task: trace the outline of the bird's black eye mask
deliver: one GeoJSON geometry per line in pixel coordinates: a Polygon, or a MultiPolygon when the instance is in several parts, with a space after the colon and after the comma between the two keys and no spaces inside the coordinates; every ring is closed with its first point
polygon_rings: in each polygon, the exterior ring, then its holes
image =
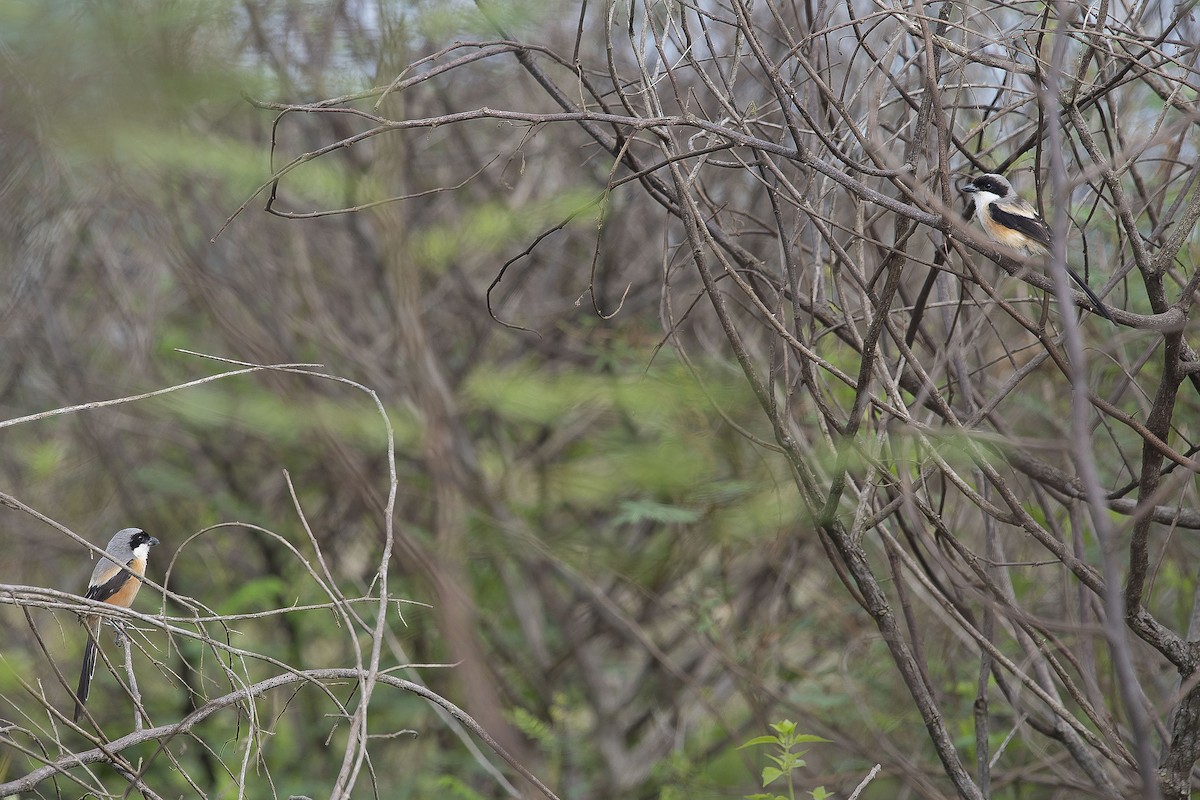
{"type": "Polygon", "coordinates": [[[975,179],[972,184],[977,191],[987,192],[1001,196],[1007,195],[1007,189],[998,182],[995,178],[988,176],[982,176],[975,179]]]}
{"type": "Polygon", "coordinates": [[[135,549],[140,545],[149,543],[152,546],[158,543],[156,539],[143,531],[139,531],[131,540],[131,547],[135,549]]]}

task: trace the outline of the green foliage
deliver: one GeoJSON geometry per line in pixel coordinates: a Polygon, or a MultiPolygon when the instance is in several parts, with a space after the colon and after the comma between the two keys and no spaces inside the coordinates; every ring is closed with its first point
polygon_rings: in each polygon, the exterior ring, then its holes
{"type": "MultiPolygon", "coordinates": [[[[775,751],[767,756],[774,766],[764,767],[762,771],[762,786],[766,788],[780,779],[786,779],[788,792],[787,797],[781,795],[761,794],[748,795],[746,800],[796,800],[796,771],[807,765],[802,756],[807,753],[808,749],[797,749],[800,744],[825,743],[831,741],[820,736],[796,733],[796,723],[786,719],[768,726],[776,733],[754,738],[741,745],[738,750],[760,746],[769,746],[775,751]]],[[[821,800],[831,796],[822,786],[808,793],[816,800],[821,800]]]]}
{"type": "Polygon", "coordinates": [[[571,225],[595,227],[600,209],[595,192],[572,190],[539,202],[529,203],[516,208],[499,203],[481,204],[464,217],[445,224],[432,226],[422,231],[414,248],[425,263],[436,270],[442,270],[469,255],[476,257],[510,247],[571,216],[571,225]]]}
{"type": "MultiPolygon", "coordinates": [[[[494,35],[496,22],[512,33],[528,30],[551,14],[568,14],[576,9],[559,3],[564,8],[556,9],[554,4],[538,0],[498,0],[487,3],[488,14],[486,18],[475,12],[475,8],[472,4],[452,3],[431,3],[418,18],[419,30],[423,36],[435,40],[462,38],[487,38],[494,35]]],[[[404,0],[392,13],[408,13],[411,7],[410,1],[404,0]]]]}
{"type": "Polygon", "coordinates": [[[25,450],[25,465],[30,471],[31,476],[36,479],[42,480],[50,478],[61,468],[64,455],[62,443],[58,441],[52,440],[37,443],[32,445],[25,450]]]}
{"type": "MultiPolygon", "coordinates": [[[[129,136],[133,131],[153,132],[160,140],[169,139],[178,147],[176,123],[208,103],[226,109],[239,101],[238,89],[250,90],[249,74],[235,73],[236,65],[219,57],[220,49],[215,47],[230,21],[229,3],[180,0],[172,3],[134,2],[125,4],[7,3],[0,7],[0,28],[6,48],[21,60],[25,74],[38,76],[40,97],[19,100],[54,105],[56,114],[42,118],[42,128],[70,153],[87,159],[122,152],[135,160],[138,152],[129,136]]],[[[31,110],[20,106],[19,112],[30,115],[31,110]]]]}
{"type": "Polygon", "coordinates": [[[676,751],[658,763],[654,768],[655,778],[662,787],[656,800],[686,800],[698,796],[703,796],[695,785],[700,771],[698,767],[685,753],[676,751]]]}
{"type": "Polygon", "coordinates": [[[701,514],[698,510],[663,504],[648,500],[627,500],[620,503],[616,514],[610,523],[615,526],[645,522],[668,524],[690,524],[699,521],[701,514]]]}
{"type": "MultiPolygon", "coordinates": [[[[270,439],[277,444],[302,447],[317,433],[327,433],[359,448],[369,448],[381,452],[386,445],[382,421],[376,408],[354,396],[286,398],[254,382],[221,381],[150,401],[147,405],[163,415],[202,430],[241,431],[270,439]]],[[[389,414],[399,445],[413,440],[419,434],[409,415],[400,410],[390,410],[389,414]]]]}
{"type": "MultiPolygon", "coordinates": [[[[643,375],[640,363],[628,359],[611,375],[579,370],[554,373],[534,370],[532,365],[475,370],[464,387],[471,408],[498,416],[508,437],[517,442],[538,437],[551,430],[579,430],[550,471],[536,473],[525,471],[532,466],[504,458],[487,463],[489,471],[503,476],[518,497],[526,498],[530,509],[542,508],[547,499],[582,508],[621,508],[612,525],[644,523],[685,524],[698,520],[705,508],[750,507],[747,482],[728,473],[728,441],[714,433],[707,417],[712,402],[679,366],[662,365],[643,375]]],[[[702,378],[709,393],[736,416],[752,414],[752,397],[728,377],[716,371],[702,378]]]]}
{"type": "Polygon", "coordinates": [[[434,783],[438,797],[453,798],[460,800],[484,800],[484,796],[474,790],[463,781],[452,775],[441,775],[434,783]]]}
{"type": "MultiPolygon", "coordinates": [[[[215,184],[222,190],[219,196],[222,202],[241,202],[263,182],[262,150],[238,141],[212,135],[191,135],[185,132],[174,133],[167,141],[161,131],[146,127],[135,127],[121,133],[115,140],[115,157],[133,162],[150,175],[201,176],[221,179],[215,184]]],[[[344,198],[346,177],[337,167],[337,161],[304,164],[302,183],[292,175],[288,187],[297,184],[298,188],[290,191],[293,195],[299,193],[306,201],[326,205],[338,205],[344,198]]]]}
{"type": "Polygon", "coordinates": [[[545,747],[552,747],[554,738],[553,730],[550,725],[539,719],[529,712],[522,708],[513,708],[509,714],[509,718],[520,732],[532,740],[537,742],[545,747]]]}
{"type": "Polygon", "coordinates": [[[286,595],[289,584],[279,576],[263,576],[243,582],[231,594],[227,596],[218,611],[223,614],[231,614],[250,613],[274,606],[276,599],[286,595]]]}

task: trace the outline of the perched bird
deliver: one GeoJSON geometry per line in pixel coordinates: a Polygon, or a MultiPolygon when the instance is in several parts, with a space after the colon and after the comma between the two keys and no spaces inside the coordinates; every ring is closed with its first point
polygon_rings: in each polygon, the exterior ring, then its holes
{"type": "MultiPolygon", "coordinates": [[[[105,556],[97,564],[91,576],[85,597],[128,609],[139,589],[145,572],[149,547],[159,544],[159,540],[137,528],[125,528],[116,533],[108,543],[105,556]]],[[[73,719],[77,722],[82,714],[95,668],[101,618],[97,615],[84,615],[81,621],[88,627],[88,640],[85,647],[73,719]]]]}
{"type": "MultiPolygon", "coordinates": [[[[1000,175],[991,173],[977,176],[960,190],[973,196],[974,214],[988,237],[999,244],[1032,255],[1048,254],[1051,243],[1050,230],[1033,206],[1016,193],[1007,179],[1000,175]]],[[[1096,312],[1111,322],[1112,316],[1098,297],[1077,273],[1067,266],[1068,275],[1090,299],[1096,312]]]]}

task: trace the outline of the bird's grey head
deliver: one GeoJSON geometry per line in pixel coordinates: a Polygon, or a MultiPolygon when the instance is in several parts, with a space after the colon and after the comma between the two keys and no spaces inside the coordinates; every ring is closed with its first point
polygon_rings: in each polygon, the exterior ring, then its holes
{"type": "Polygon", "coordinates": [[[975,195],[977,201],[981,206],[992,200],[1004,198],[1012,194],[1012,187],[1008,180],[1001,175],[993,173],[987,173],[975,177],[968,183],[961,188],[962,192],[975,195]]]}
{"type": "Polygon", "coordinates": [[[108,543],[106,552],[115,557],[114,560],[123,563],[134,556],[144,559],[148,553],[149,547],[159,544],[159,540],[138,528],[126,528],[117,532],[108,543]]]}

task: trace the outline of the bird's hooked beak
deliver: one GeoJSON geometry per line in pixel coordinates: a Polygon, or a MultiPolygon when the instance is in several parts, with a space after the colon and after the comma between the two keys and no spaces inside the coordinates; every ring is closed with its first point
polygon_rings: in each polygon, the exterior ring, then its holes
{"type": "Polygon", "coordinates": [[[960,191],[964,193],[974,193],[978,191],[977,187],[972,183],[968,183],[960,187],[960,191]]]}
{"type": "Polygon", "coordinates": [[[146,543],[150,546],[155,546],[161,543],[156,537],[151,536],[146,543]]]}

